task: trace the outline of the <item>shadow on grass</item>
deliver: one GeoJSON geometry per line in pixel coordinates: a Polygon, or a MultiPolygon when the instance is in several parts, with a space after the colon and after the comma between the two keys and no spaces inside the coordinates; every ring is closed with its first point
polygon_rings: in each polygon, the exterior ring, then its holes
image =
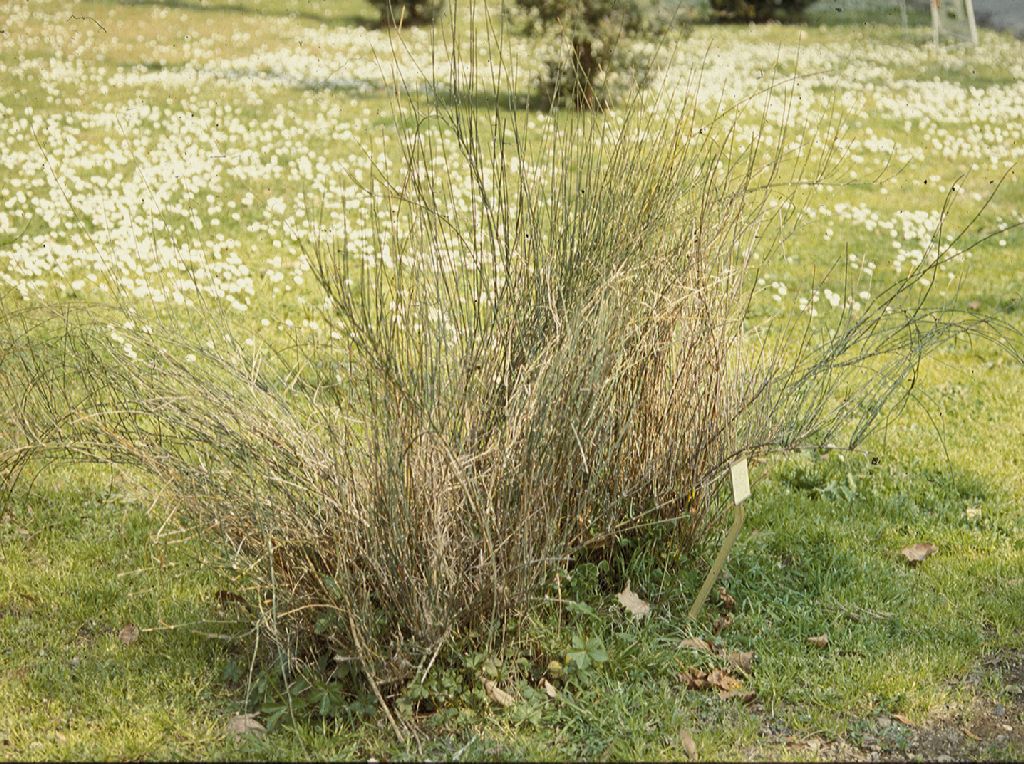
{"type": "MultiPolygon", "coordinates": [[[[898,28],[902,26],[902,15],[899,3],[895,0],[886,4],[852,6],[845,0],[824,0],[800,12],[783,13],[778,18],[756,24],[756,26],[811,26],[844,27],[874,24],[889,25],[898,28]]],[[[752,23],[745,19],[730,19],[726,17],[714,17],[710,12],[694,7],[691,13],[686,16],[687,23],[704,26],[721,26],[734,29],[747,27],[752,23]]],[[[927,10],[908,4],[907,11],[907,22],[909,27],[930,27],[931,19],[927,10]]]]}
{"type": "MultiPolygon", "coordinates": [[[[877,24],[889,25],[897,29],[902,28],[902,18],[898,3],[894,2],[890,7],[867,10],[848,10],[832,4],[824,4],[808,9],[799,22],[812,26],[844,27],[877,24]]],[[[929,14],[920,12],[912,8],[908,8],[907,23],[910,28],[929,26],[931,22],[929,14]]]]}
{"type": "Polygon", "coordinates": [[[433,96],[435,103],[444,107],[463,107],[486,111],[547,113],[554,110],[551,100],[535,94],[519,92],[502,92],[484,91],[462,92],[457,95],[449,91],[439,91],[425,94],[433,96]]]}
{"type": "Polygon", "coordinates": [[[379,26],[379,20],[374,14],[349,11],[339,13],[326,14],[308,10],[262,9],[239,3],[224,2],[220,3],[202,3],[195,0],[115,0],[119,5],[158,7],[188,11],[239,14],[263,17],[290,18],[331,26],[379,26]]]}
{"type": "MultiPolygon", "coordinates": [[[[270,83],[310,93],[342,93],[356,97],[368,97],[385,95],[389,92],[381,82],[335,75],[323,78],[302,77],[266,68],[234,68],[211,69],[202,72],[215,79],[230,82],[242,81],[270,83]]],[[[411,94],[433,102],[444,108],[465,108],[483,112],[522,113],[548,113],[554,110],[550,100],[534,94],[523,92],[504,92],[482,91],[462,92],[457,95],[449,90],[435,90],[426,85],[411,89],[411,94]]],[[[125,68],[142,70],[153,73],[193,70],[190,64],[168,64],[152,61],[122,64],[125,68]]]]}

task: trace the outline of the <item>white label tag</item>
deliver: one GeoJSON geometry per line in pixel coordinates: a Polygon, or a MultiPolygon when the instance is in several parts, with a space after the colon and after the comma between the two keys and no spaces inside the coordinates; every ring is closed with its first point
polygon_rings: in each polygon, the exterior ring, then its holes
{"type": "Polygon", "coordinates": [[[745,457],[731,464],[731,473],[734,504],[738,505],[750,497],[751,495],[749,484],[749,478],[747,460],[745,457]]]}

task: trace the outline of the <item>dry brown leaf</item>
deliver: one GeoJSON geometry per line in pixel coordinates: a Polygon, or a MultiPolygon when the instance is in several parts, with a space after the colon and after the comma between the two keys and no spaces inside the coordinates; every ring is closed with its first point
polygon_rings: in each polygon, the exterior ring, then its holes
{"type": "Polygon", "coordinates": [[[724,691],[719,691],[719,697],[724,700],[737,699],[741,701],[744,705],[748,705],[752,703],[756,700],[757,696],[755,692],[747,690],[739,689],[740,690],[724,691]]]}
{"type": "Polygon", "coordinates": [[[753,651],[731,651],[724,654],[726,661],[733,667],[747,674],[751,673],[754,657],[753,651]]]}
{"type": "Polygon", "coordinates": [[[133,624],[129,623],[122,628],[118,634],[119,640],[125,645],[129,645],[137,641],[140,635],[140,631],[138,627],[133,624]]]}
{"type": "Polygon", "coordinates": [[[892,714],[892,718],[898,721],[907,726],[915,726],[905,715],[896,713],[898,714],[892,714]]]}
{"type": "Polygon", "coordinates": [[[256,718],[256,714],[252,713],[234,715],[227,723],[226,727],[228,735],[236,737],[247,734],[261,734],[265,732],[265,728],[256,718]]]}
{"type": "Polygon", "coordinates": [[[739,698],[745,704],[753,701],[757,697],[754,692],[744,689],[742,681],[725,671],[717,668],[708,673],[692,667],[682,672],[680,677],[689,689],[701,691],[702,690],[717,689],[720,698],[725,699],[739,698]]]}
{"type": "Polygon", "coordinates": [[[817,648],[822,649],[828,647],[830,642],[827,634],[821,634],[823,635],[814,636],[807,638],[807,643],[817,648]]]}
{"type": "Polygon", "coordinates": [[[691,637],[686,639],[685,639],[680,643],[679,648],[688,649],[699,651],[713,652],[712,646],[707,641],[697,637],[691,637]]]}
{"type": "Polygon", "coordinates": [[[707,676],[707,680],[708,684],[727,692],[740,689],[743,683],[740,680],[728,673],[719,669],[713,669],[707,676]]]}
{"type": "Polygon", "coordinates": [[[679,735],[681,743],[688,760],[693,761],[697,761],[698,755],[696,744],[692,736],[688,730],[682,730],[679,735]]]}
{"type": "Polygon", "coordinates": [[[680,676],[682,680],[686,685],[688,689],[699,690],[703,690],[709,687],[707,680],[707,673],[698,669],[690,668],[683,671],[680,676]]]}
{"type": "Polygon", "coordinates": [[[937,548],[934,544],[928,543],[917,543],[901,549],[901,554],[905,557],[908,562],[913,565],[919,563],[936,552],[937,548]]]}
{"type": "Polygon", "coordinates": [[[621,605],[635,617],[642,618],[649,615],[651,609],[649,604],[631,591],[629,582],[627,582],[623,591],[617,595],[617,599],[621,605]]]}
{"type": "Polygon", "coordinates": [[[733,618],[729,613],[723,613],[716,621],[712,630],[714,635],[718,635],[726,628],[731,625],[733,618]]]}
{"type": "Polygon", "coordinates": [[[485,691],[489,699],[498,704],[506,708],[513,706],[515,702],[514,698],[495,684],[492,680],[485,679],[483,683],[485,691]]]}
{"type": "Polygon", "coordinates": [[[734,610],[736,603],[734,598],[727,591],[724,586],[719,586],[717,591],[719,603],[725,611],[730,612],[734,610]]]}
{"type": "Polygon", "coordinates": [[[547,679],[543,678],[540,681],[540,687],[545,693],[548,697],[553,699],[557,697],[557,690],[547,679]]]}

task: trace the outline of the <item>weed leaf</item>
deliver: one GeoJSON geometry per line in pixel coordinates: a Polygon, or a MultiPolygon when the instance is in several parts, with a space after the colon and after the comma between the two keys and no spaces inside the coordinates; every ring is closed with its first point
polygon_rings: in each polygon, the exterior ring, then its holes
{"type": "Polygon", "coordinates": [[[492,680],[484,679],[483,683],[486,694],[491,701],[503,707],[508,708],[514,705],[515,701],[513,697],[499,687],[492,680]]]}
{"type": "Polygon", "coordinates": [[[753,651],[730,651],[725,653],[725,661],[732,667],[746,674],[751,674],[754,657],[753,651]]]}
{"type": "Polygon", "coordinates": [[[911,566],[919,563],[936,552],[937,548],[934,544],[928,543],[916,543],[902,549],[901,553],[911,566]]]}
{"type": "Polygon", "coordinates": [[[628,581],[623,591],[617,595],[617,600],[629,613],[638,618],[649,616],[651,609],[650,605],[631,590],[628,581]]]}
{"type": "Polygon", "coordinates": [[[255,718],[256,714],[250,713],[244,714],[236,715],[229,719],[226,726],[228,735],[236,738],[244,735],[253,734],[263,734],[266,728],[255,718]]]}
{"type": "Polygon", "coordinates": [[[125,645],[129,645],[137,641],[140,635],[140,631],[138,627],[133,624],[129,623],[122,628],[118,634],[118,639],[125,645]]]}
{"type": "Polygon", "coordinates": [[[688,730],[682,730],[680,733],[680,741],[688,760],[691,761],[697,761],[698,756],[696,744],[692,736],[688,730]]]}
{"type": "Polygon", "coordinates": [[[688,649],[700,652],[713,652],[712,646],[705,640],[698,637],[691,637],[681,641],[679,647],[682,649],[688,649]]]}
{"type": "Polygon", "coordinates": [[[719,586],[717,591],[719,604],[725,612],[732,612],[735,608],[736,603],[735,598],[728,593],[724,586],[719,586]]]}
{"type": "Polygon", "coordinates": [[[713,626],[712,631],[715,636],[719,635],[722,631],[730,626],[733,621],[733,616],[727,612],[721,615],[715,622],[713,626]]]}

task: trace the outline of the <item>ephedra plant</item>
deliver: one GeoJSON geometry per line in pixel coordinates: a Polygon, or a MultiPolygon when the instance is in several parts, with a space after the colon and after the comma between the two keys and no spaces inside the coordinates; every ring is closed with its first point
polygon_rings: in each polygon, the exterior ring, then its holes
{"type": "Polygon", "coordinates": [[[368,187],[376,206],[373,265],[356,252],[342,224],[307,242],[329,332],[289,347],[245,346],[233,321],[207,303],[152,315],[143,328],[128,297],[100,305],[78,302],[0,303],[0,468],[9,485],[54,462],[113,464],[162,492],[178,523],[218,539],[243,579],[262,658],[276,656],[290,677],[305,671],[338,674],[373,691],[394,724],[390,701],[405,683],[423,675],[453,641],[474,633],[483,642],[505,635],[554,573],[622,538],[667,529],[682,543],[700,542],[719,527],[719,485],[730,461],[826,442],[854,445],[900,400],[921,357],[956,331],[999,338],[998,326],[931,306],[921,285],[957,252],[942,245],[862,307],[820,328],[805,314],[780,331],[765,331],[749,308],[757,273],[790,232],[801,195],[829,180],[836,165],[829,125],[796,156],[743,138],[733,115],[703,117],[694,97],[635,104],[617,115],[568,114],[535,128],[499,94],[491,110],[479,110],[475,81],[456,74],[444,99],[403,99],[396,106],[403,156],[378,168],[368,187]]]}

